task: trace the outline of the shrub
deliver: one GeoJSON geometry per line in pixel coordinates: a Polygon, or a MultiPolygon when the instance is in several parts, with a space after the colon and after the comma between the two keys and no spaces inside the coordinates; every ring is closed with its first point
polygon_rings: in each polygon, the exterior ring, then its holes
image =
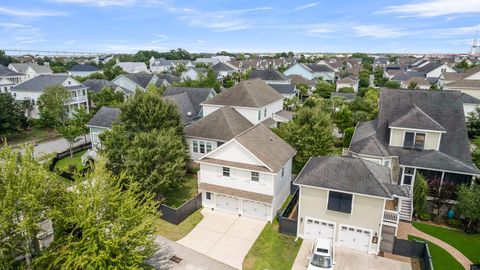
{"type": "Polygon", "coordinates": [[[71,172],[72,173],[76,171],[76,166],[72,164],[71,163],[68,167],[68,172],[71,172]]]}
{"type": "Polygon", "coordinates": [[[345,129],[343,139],[343,146],[344,148],[348,148],[350,144],[351,140],[352,139],[355,128],[353,127],[345,129]]]}
{"type": "Polygon", "coordinates": [[[339,92],[344,93],[354,93],[354,88],[350,87],[344,87],[340,89],[339,88],[339,92]]]}
{"type": "Polygon", "coordinates": [[[431,221],[432,219],[432,215],[428,213],[422,213],[418,216],[420,220],[427,221],[431,221]]]}
{"type": "Polygon", "coordinates": [[[462,227],[462,221],[459,219],[449,219],[448,221],[448,225],[452,227],[458,228],[462,227]]]}

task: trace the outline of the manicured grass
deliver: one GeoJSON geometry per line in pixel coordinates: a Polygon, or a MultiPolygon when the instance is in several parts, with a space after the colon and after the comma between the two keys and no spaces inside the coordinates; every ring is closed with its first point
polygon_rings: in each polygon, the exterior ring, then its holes
{"type": "Polygon", "coordinates": [[[451,255],[447,251],[440,247],[432,243],[421,238],[409,235],[408,238],[410,240],[416,240],[424,242],[427,242],[431,257],[432,257],[433,266],[435,270],[464,270],[463,266],[451,255]]]}
{"type": "Polygon", "coordinates": [[[81,170],[81,169],[85,168],[82,163],[81,159],[82,155],[88,150],[84,150],[73,154],[73,159],[69,156],[66,157],[60,160],[55,164],[55,168],[61,171],[69,171],[69,169],[70,165],[74,165],[77,171],[81,170]]]}
{"type": "Polygon", "coordinates": [[[13,134],[12,134],[5,136],[1,135],[0,137],[6,137],[8,145],[16,145],[20,144],[34,141],[36,142],[50,138],[58,137],[57,136],[57,135],[53,129],[49,128],[43,128],[33,127],[33,128],[13,134]]]}
{"type": "Polygon", "coordinates": [[[445,242],[454,247],[467,257],[471,261],[474,263],[480,263],[480,233],[474,234],[467,234],[462,231],[428,224],[419,222],[412,222],[412,225],[419,230],[423,232],[433,236],[445,242]]]}
{"type": "Polygon", "coordinates": [[[243,263],[243,269],[291,269],[296,257],[302,242],[301,238],[295,241],[295,237],[285,235],[278,233],[278,221],[275,219],[272,223],[268,223],[263,230],[248,253],[243,263]]]}
{"type": "Polygon", "coordinates": [[[188,175],[188,179],[183,186],[164,193],[165,199],[164,204],[174,208],[181,206],[184,203],[194,197],[197,193],[197,187],[198,189],[197,180],[197,175],[188,175]]]}
{"type": "Polygon", "coordinates": [[[173,241],[177,241],[185,236],[203,219],[203,215],[200,212],[202,208],[195,212],[186,219],[181,223],[179,225],[175,225],[168,222],[159,218],[157,224],[157,233],[173,241]]]}

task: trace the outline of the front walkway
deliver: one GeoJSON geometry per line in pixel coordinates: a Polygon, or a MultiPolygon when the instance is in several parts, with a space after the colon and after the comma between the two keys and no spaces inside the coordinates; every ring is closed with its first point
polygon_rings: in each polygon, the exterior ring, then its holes
{"type": "Polygon", "coordinates": [[[439,246],[445,250],[449,253],[466,269],[470,269],[471,261],[455,248],[446,243],[441,240],[423,232],[413,227],[411,223],[401,222],[400,221],[397,233],[397,237],[400,239],[408,239],[408,235],[416,236],[429,241],[439,246]]]}
{"type": "Polygon", "coordinates": [[[217,210],[213,211],[205,208],[200,211],[204,217],[196,227],[187,235],[176,242],[214,259],[229,265],[237,269],[242,269],[243,260],[265,226],[267,222],[262,220],[246,217],[228,213],[217,210]]]}

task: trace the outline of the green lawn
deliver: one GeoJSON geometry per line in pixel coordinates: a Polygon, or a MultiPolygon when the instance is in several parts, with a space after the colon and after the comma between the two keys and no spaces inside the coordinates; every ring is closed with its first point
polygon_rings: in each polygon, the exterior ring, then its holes
{"type": "Polygon", "coordinates": [[[69,171],[69,167],[70,165],[74,165],[75,166],[77,171],[78,171],[86,167],[82,165],[81,156],[88,150],[84,150],[73,154],[73,159],[69,156],[66,157],[60,160],[56,163],[55,168],[61,171],[69,171]]]}
{"type": "Polygon", "coordinates": [[[185,236],[203,219],[203,215],[200,212],[202,208],[195,212],[186,219],[181,223],[179,225],[175,225],[168,222],[159,218],[157,224],[157,233],[173,241],[177,241],[185,236]]]}
{"type": "Polygon", "coordinates": [[[171,190],[172,191],[165,192],[164,197],[165,195],[165,200],[164,204],[174,208],[181,206],[184,203],[194,197],[197,193],[197,187],[198,189],[197,180],[197,175],[188,175],[188,178],[186,182],[182,187],[171,190]]]}
{"type": "Polygon", "coordinates": [[[432,243],[421,238],[409,235],[408,238],[410,240],[419,240],[417,241],[427,242],[431,257],[432,257],[433,266],[435,270],[463,270],[463,267],[455,258],[442,248],[432,243]]]}
{"type": "Polygon", "coordinates": [[[248,253],[243,263],[243,269],[291,269],[302,242],[301,238],[295,241],[295,237],[281,234],[278,231],[278,221],[275,219],[272,223],[268,223],[263,230],[248,253]]]}
{"type": "Polygon", "coordinates": [[[412,222],[413,226],[419,230],[435,237],[445,242],[454,247],[467,257],[471,261],[474,263],[480,263],[480,233],[474,234],[467,234],[462,231],[428,224],[419,222],[412,222]]]}
{"type": "MultiPolygon", "coordinates": [[[[57,135],[53,129],[49,128],[43,128],[33,127],[33,128],[13,134],[9,135],[6,136],[7,142],[10,145],[16,145],[29,142],[36,142],[48,139],[57,137],[57,135]]],[[[3,134],[1,137],[4,138],[3,134]]]]}

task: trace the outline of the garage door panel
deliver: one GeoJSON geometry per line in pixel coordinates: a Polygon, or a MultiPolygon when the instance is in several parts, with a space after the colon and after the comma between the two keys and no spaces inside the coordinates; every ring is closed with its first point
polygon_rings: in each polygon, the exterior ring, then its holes
{"type": "Polygon", "coordinates": [[[232,197],[221,195],[216,195],[216,208],[222,210],[234,213],[238,213],[238,199],[232,197]]]}
{"type": "Polygon", "coordinates": [[[255,217],[263,219],[268,219],[271,209],[271,205],[259,202],[249,201],[245,200],[247,201],[243,201],[243,205],[242,210],[243,215],[248,216],[255,217]]]}
{"type": "Polygon", "coordinates": [[[324,239],[328,239],[333,240],[334,236],[335,227],[335,223],[326,221],[319,220],[312,218],[306,217],[305,220],[304,234],[304,238],[313,239],[317,239],[319,238],[324,239]]]}
{"type": "Polygon", "coordinates": [[[342,246],[366,252],[369,252],[371,233],[371,231],[346,225],[340,225],[339,233],[338,238],[338,244],[342,246]]]}

